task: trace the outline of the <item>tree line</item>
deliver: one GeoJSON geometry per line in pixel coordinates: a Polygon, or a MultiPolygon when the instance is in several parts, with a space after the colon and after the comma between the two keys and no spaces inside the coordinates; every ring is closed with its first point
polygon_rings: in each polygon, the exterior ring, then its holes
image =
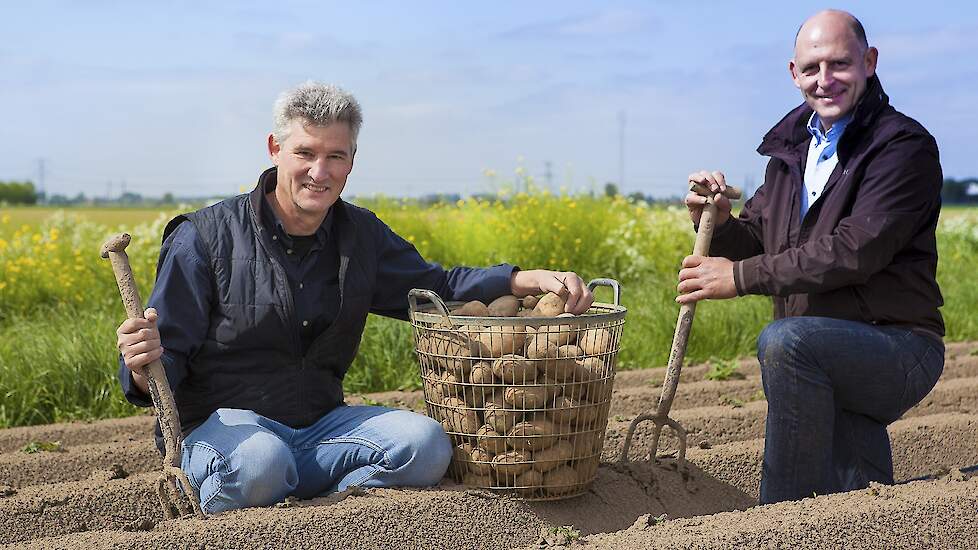
{"type": "Polygon", "coordinates": [[[12,181],[4,182],[0,181],[0,204],[12,204],[28,205],[37,204],[39,197],[35,189],[33,182],[29,181],[12,181]]]}

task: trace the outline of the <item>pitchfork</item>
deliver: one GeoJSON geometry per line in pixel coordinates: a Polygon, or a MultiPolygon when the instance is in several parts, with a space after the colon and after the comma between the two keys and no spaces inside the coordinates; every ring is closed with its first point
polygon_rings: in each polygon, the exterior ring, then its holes
{"type": "MultiPolygon", "coordinates": [[[[655,423],[649,460],[655,461],[660,438],[664,426],[668,425],[676,432],[679,442],[677,465],[681,468],[685,466],[686,438],[686,431],[679,423],[668,416],[678,387],[682,365],[695,312],[696,303],[692,302],[681,306],[668,363],[667,373],[658,405],[654,414],[647,413],[637,416],[631,423],[627,432],[619,462],[624,463],[629,461],[628,454],[634,432],[638,424],[648,419],[655,423]]],[[[718,208],[712,198],[717,194],[711,192],[707,187],[690,182],[690,190],[708,199],[702,212],[692,255],[708,256],[718,208]]],[[[722,194],[730,199],[740,199],[741,191],[728,185],[722,194]]]]}
{"type": "MultiPolygon", "coordinates": [[[[162,473],[156,488],[165,517],[169,519],[193,514],[199,517],[205,517],[198,498],[181,466],[181,446],[183,439],[179,417],[174,398],[166,377],[161,361],[157,359],[145,367],[144,373],[147,377],[149,390],[163,436],[165,453],[162,473]]],[[[101,246],[101,257],[110,260],[126,311],[129,318],[144,318],[143,308],[125,249],[131,241],[130,234],[123,233],[109,239],[101,246]]]]}

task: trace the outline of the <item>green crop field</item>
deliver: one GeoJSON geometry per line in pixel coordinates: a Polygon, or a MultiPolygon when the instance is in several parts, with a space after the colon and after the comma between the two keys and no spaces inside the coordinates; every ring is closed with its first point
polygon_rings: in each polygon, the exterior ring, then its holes
{"type": "MultiPolygon", "coordinates": [[[[176,213],[147,209],[77,209],[58,211],[40,208],[4,208],[0,210],[0,427],[128,415],[137,411],[122,399],[116,380],[115,329],[125,316],[109,265],[98,257],[98,247],[107,237],[123,229],[135,237],[128,250],[144,300],[151,291],[162,226],[176,213]]],[[[425,207],[410,201],[379,199],[361,201],[417,247],[425,257],[444,266],[513,263],[524,268],[574,269],[586,279],[609,276],[623,284],[622,304],[628,308],[619,363],[620,369],[665,365],[679,307],[674,303],[677,265],[692,248],[693,234],[684,208],[645,205],[620,198],[520,194],[505,202],[470,200],[425,207]]],[[[946,302],[943,310],[950,340],[978,339],[978,287],[972,280],[978,269],[978,209],[950,208],[943,213],[938,236],[941,257],[939,276],[946,302]]],[[[725,360],[753,353],[756,336],[771,316],[770,300],[760,296],[699,304],[687,355],[689,361],[725,360]]],[[[358,357],[344,384],[349,393],[420,387],[408,323],[370,316],[358,357]]],[[[600,289],[598,301],[611,301],[610,290],[600,289]]]]}

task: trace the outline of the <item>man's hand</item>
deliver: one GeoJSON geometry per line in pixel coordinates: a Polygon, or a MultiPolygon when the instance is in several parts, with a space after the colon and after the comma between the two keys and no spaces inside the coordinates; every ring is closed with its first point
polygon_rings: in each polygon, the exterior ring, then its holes
{"type": "MultiPolygon", "coordinates": [[[[705,171],[691,173],[688,179],[689,183],[697,183],[717,194],[712,198],[717,207],[717,215],[714,221],[716,227],[723,224],[729,219],[731,210],[731,203],[722,193],[726,188],[725,177],[723,173],[718,171],[709,172],[705,171]]],[[[698,226],[703,209],[707,202],[707,198],[691,191],[686,196],[684,201],[688,209],[691,220],[698,226]]]]}
{"type": "Polygon", "coordinates": [[[513,295],[520,297],[549,292],[559,293],[565,286],[568,292],[565,311],[577,315],[585,312],[590,307],[594,300],[593,295],[579,276],[573,272],[559,272],[547,270],[526,270],[515,272],[511,278],[511,291],[513,295]]]}
{"type": "Polygon", "coordinates": [[[117,346],[123,357],[126,367],[132,371],[133,380],[144,393],[148,393],[148,384],[143,372],[143,367],[160,358],[164,351],[161,345],[161,340],[156,321],[158,316],[157,311],[153,308],[147,308],[144,313],[145,319],[127,319],[117,328],[117,346]]]}
{"type": "Polygon", "coordinates": [[[681,294],[675,300],[682,305],[705,299],[725,299],[737,297],[737,292],[733,274],[733,262],[725,258],[691,255],[683,259],[682,268],[679,273],[679,283],[677,289],[681,294]]]}

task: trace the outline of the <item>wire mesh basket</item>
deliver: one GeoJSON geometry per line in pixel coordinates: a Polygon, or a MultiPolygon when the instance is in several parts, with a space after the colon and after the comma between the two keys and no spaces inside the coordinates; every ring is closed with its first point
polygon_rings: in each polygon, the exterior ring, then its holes
{"type": "Polygon", "coordinates": [[[585,493],[596,475],[602,448],[626,309],[620,305],[620,284],[612,279],[595,279],[587,287],[610,286],[614,292],[614,304],[594,303],[585,314],[550,317],[528,316],[529,304],[520,300],[517,316],[465,316],[452,313],[460,303],[446,303],[435,293],[414,288],[408,297],[428,416],[440,421],[456,449],[448,474],[466,486],[508,492],[529,500],[565,499],[585,493]],[[419,305],[419,297],[430,302],[419,305]]]}

